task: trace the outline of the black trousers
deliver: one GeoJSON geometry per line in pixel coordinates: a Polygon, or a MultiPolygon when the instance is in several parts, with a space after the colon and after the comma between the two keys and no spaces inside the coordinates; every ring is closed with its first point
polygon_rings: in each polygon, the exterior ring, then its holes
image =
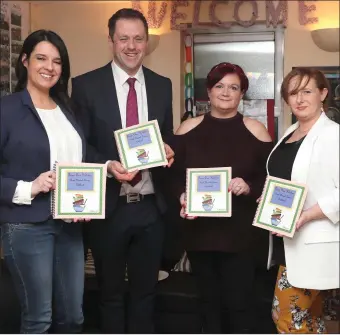
{"type": "Polygon", "coordinates": [[[200,293],[202,319],[203,323],[203,333],[228,333],[232,334],[243,333],[251,333],[255,321],[254,318],[255,312],[253,308],[253,289],[255,273],[255,265],[252,257],[248,255],[220,252],[196,251],[187,251],[188,257],[191,264],[193,274],[195,275],[200,293]]]}
{"type": "Polygon", "coordinates": [[[163,235],[163,226],[154,196],[147,196],[141,202],[128,204],[121,198],[113,216],[101,222],[94,222],[89,225],[89,243],[92,250],[100,293],[101,332],[106,333],[154,333],[154,306],[155,290],[158,279],[158,273],[161,259],[163,235]],[[126,264],[128,273],[129,299],[127,307],[124,303],[125,279],[126,264]],[[126,310],[128,315],[124,314],[126,310]]]}

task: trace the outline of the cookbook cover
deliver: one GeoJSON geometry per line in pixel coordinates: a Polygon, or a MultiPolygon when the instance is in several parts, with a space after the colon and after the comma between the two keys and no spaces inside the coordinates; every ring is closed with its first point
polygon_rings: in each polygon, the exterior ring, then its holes
{"type": "Polygon", "coordinates": [[[302,211],[307,193],[307,186],[287,180],[268,176],[264,188],[253,223],[253,225],[282,235],[288,237],[293,237],[296,229],[296,223],[298,220],[302,211]]]}
{"type": "Polygon", "coordinates": [[[55,165],[56,179],[56,187],[53,192],[52,201],[52,214],[54,219],[72,219],[77,218],[100,219],[105,218],[105,207],[106,179],[107,169],[105,164],[79,163],[81,164],[68,164],[58,163],[55,165]]]}
{"type": "Polygon", "coordinates": [[[157,120],[153,120],[146,123],[129,127],[115,131],[114,134],[121,162],[124,168],[129,172],[136,170],[141,170],[159,166],[164,166],[168,164],[166,157],[164,146],[162,138],[157,120]]]}
{"type": "Polygon", "coordinates": [[[218,167],[216,168],[197,168],[187,169],[186,186],[186,197],[187,199],[186,214],[192,216],[219,217],[230,217],[232,213],[231,204],[231,192],[228,192],[228,186],[231,179],[231,167],[218,167]]]}

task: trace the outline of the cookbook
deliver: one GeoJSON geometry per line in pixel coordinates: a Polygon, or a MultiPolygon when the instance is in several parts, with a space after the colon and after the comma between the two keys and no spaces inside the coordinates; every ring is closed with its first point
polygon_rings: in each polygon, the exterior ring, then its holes
{"type": "Polygon", "coordinates": [[[55,189],[52,193],[52,214],[54,219],[72,219],[76,218],[85,219],[105,219],[105,205],[106,183],[107,168],[105,164],[100,164],[84,163],[74,164],[56,163],[54,168],[56,175],[56,185],[55,189]]]}
{"type": "Polygon", "coordinates": [[[121,163],[125,169],[129,172],[136,170],[141,170],[159,166],[164,166],[168,164],[162,138],[157,120],[153,120],[143,124],[140,124],[115,131],[114,134],[120,158],[121,163]]]}
{"type": "Polygon", "coordinates": [[[282,235],[288,237],[292,238],[296,230],[296,224],[299,218],[304,205],[308,189],[306,185],[270,176],[267,177],[262,194],[253,223],[253,225],[282,235]]]}
{"type": "Polygon", "coordinates": [[[190,216],[215,217],[230,217],[232,213],[231,202],[231,192],[228,192],[228,188],[231,178],[231,167],[219,167],[215,168],[191,168],[187,169],[186,182],[186,199],[187,203],[186,208],[186,214],[190,216]]]}

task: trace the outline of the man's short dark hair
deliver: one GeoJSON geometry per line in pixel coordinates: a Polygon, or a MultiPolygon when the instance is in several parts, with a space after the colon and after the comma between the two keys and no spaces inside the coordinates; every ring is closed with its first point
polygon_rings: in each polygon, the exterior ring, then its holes
{"type": "Polygon", "coordinates": [[[146,19],[142,13],[137,10],[130,8],[122,8],[112,15],[108,22],[109,34],[112,39],[114,34],[116,26],[116,22],[120,19],[122,19],[141,20],[145,28],[145,30],[147,38],[148,38],[148,24],[146,19]]]}

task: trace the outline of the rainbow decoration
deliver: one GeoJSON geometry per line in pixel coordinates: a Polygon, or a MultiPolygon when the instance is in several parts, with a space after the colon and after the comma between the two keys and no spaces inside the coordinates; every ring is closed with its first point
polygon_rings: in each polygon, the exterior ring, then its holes
{"type": "Polygon", "coordinates": [[[186,118],[189,117],[194,117],[194,93],[193,72],[193,68],[192,45],[192,36],[191,34],[187,34],[184,39],[185,47],[185,76],[184,80],[185,86],[185,90],[184,94],[185,98],[185,114],[186,118]]]}

